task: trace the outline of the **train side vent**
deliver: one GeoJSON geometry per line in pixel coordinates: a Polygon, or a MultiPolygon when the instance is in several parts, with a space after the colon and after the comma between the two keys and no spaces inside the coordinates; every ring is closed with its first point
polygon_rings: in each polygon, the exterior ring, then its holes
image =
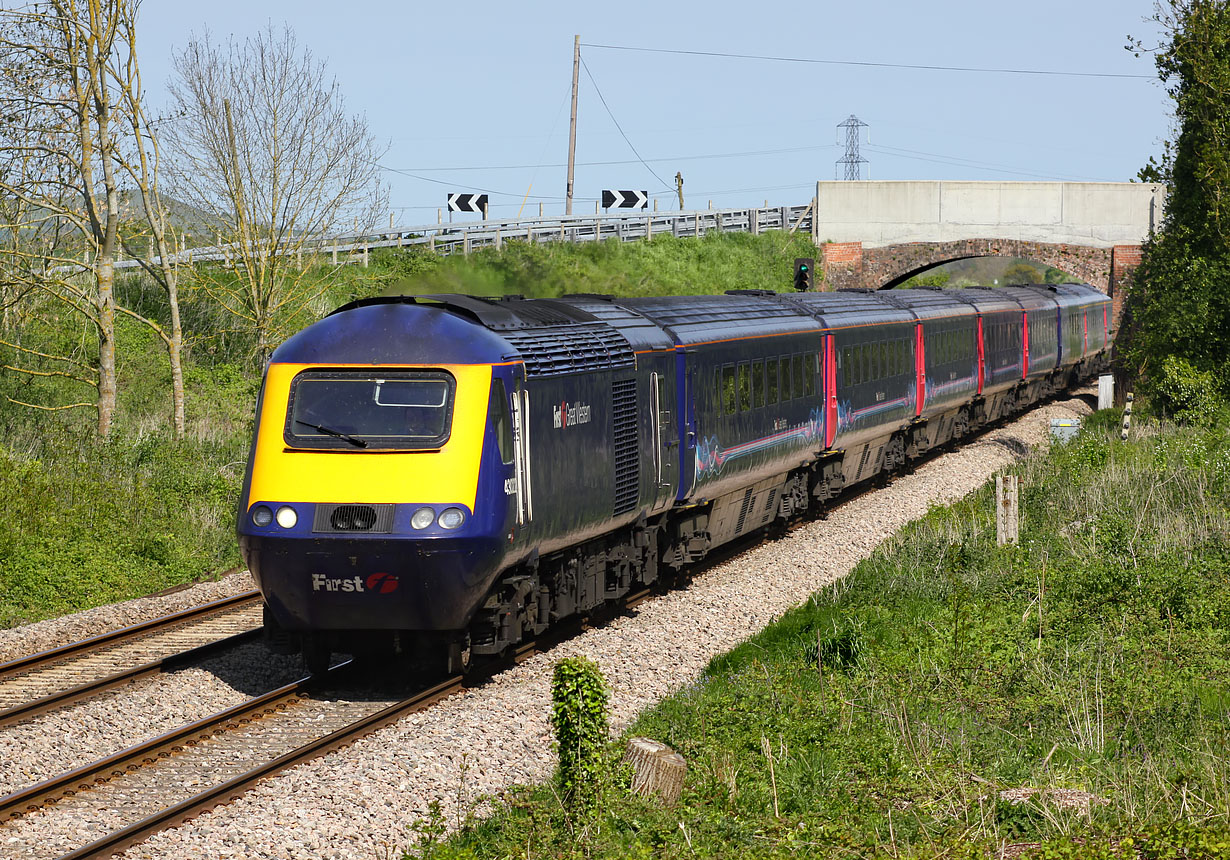
{"type": "Polygon", "coordinates": [[[367,505],[363,504],[317,504],[313,521],[313,531],[317,533],[344,533],[355,532],[378,533],[390,533],[392,529],[394,510],[394,504],[367,505]]]}
{"type": "Polygon", "coordinates": [[[635,378],[612,382],[612,406],[614,461],[614,514],[618,515],[632,510],[637,506],[639,491],[639,474],[640,462],[638,446],[636,404],[637,384],[635,378]]]}
{"type": "Polygon", "coordinates": [[[604,324],[579,324],[500,332],[501,336],[517,349],[523,359],[526,375],[531,377],[635,366],[635,356],[629,343],[619,331],[604,324]]]}

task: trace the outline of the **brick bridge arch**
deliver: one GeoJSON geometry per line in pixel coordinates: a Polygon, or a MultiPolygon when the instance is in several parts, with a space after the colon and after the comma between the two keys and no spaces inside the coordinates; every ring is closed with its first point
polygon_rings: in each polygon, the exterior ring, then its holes
{"type": "Polygon", "coordinates": [[[865,248],[861,242],[827,243],[820,246],[824,279],[821,289],[831,290],[851,287],[877,289],[896,286],[918,273],[939,264],[972,257],[997,256],[1024,258],[1062,270],[1090,284],[1113,298],[1117,318],[1122,299],[1120,287],[1128,281],[1140,260],[1140,245],[1121,245],[1102,247],[1004,239],[966,239],[947,242],[913,242],[865,248]]]}

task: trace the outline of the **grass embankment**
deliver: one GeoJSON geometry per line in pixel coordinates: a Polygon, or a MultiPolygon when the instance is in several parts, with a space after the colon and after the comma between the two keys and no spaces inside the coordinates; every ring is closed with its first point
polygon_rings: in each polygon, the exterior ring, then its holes
{"type": "Polygon", "coordinates": [[[487,822],[470,822],[451,842],[423,845],[429,857],[984,857],[1005,843],[1047,843],[1036,856],[1132,856],[1132,842],[1144,857],[1230,858],[1230,444],[1225,431],[1168,430],[1124,445],[1102,413],[1075,442],[1016,467],[1023,483],[1023,545],[996,547],[991,488],[912,524],[836,585],[711,665],[700,680],[641,716],[627,734],[663,740],[685,756],[690,766],[683,799],[675,809],[628,795],[625,775],[613,766],[594,813],[568,814],[551,786],[516,790],[487,822]]]}
{"type": "MultiPolygon", "coordinates": [[[[117,321],[118,408],[110,441],[96,440],[92,409],[45,412],[14,404],[8,398],[48,406],[92,400],[92,390],[55,376],[31,377],[0,370],[0,488],[6,511],[0,519],[0,628],[144,594],[223,571],[240,563],[233,532],[233,515],[250,436],[260,370],[252,355],[254,338],[184,273],[181,288],[186,335],[187,439],[175,442],[170,433],[170,373],[164,348],[151,332],[122,314],[117,321]]],[[[656,238],[653,242],[528,245],[509,241],[499,253],[493,249],[445,258],[420,251],[373,252],[370,269],[352,265],[317,272],[276,322],[283,338],[351,299],[389,292],[517,293],[538,298],[573,292],[649,295],[721,292],[733,288],[790,289],[794,257],[816,255],[807,237],[772,231],[759,236],[715,234],[698,239],[656,238]]],[[[92,333],[76,329],[74,318],[56,305],[22,304],[12,314],[4,338],[42,352],[74,356],[89,364],[92,333]]],[[[149,318],[167,322],[160,291],[138,277],[121,278],[117,291],[123,303],[149,318]]],[[[23,357],[0,346],[0,364],[24,365],[23,357]]]]}

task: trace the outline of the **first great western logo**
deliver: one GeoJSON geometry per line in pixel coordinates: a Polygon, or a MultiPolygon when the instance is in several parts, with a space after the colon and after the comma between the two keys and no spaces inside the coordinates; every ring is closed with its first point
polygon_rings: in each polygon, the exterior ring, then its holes
{"type": "Polygon", "coordinates": [[[557,429],[562,429],[591,422],[592,408],[588,403],[561,401],[561,403],[552,407],[553,411],[553,426],[557,429]]]}

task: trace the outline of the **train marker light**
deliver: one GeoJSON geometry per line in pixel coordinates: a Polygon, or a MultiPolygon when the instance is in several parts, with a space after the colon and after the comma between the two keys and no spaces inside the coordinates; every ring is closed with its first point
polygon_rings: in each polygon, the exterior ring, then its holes
{"type": "Polygon", "coordinates": [[[273,513],[271,509],[264,505],[258,505],[252,509],[251,516],[253,524],[259,527],[267,527],[273,520],[273,513]]]}
{"type": "Polygon", "coordinates": [[[796,258],[794,265],[794,275],[793,286],[798,291],[811,291],[814,287],[814,270],[815,262],[813,258],[796,258]]]}
{"type": "Polygon", "coordinates": [[[455,507],[446,508],[439,516],[438,523],[443,529],[454,529],[460,526],[464,519],[464,512],[460,509],[455,507]]]}
{"type": "Polygon", "coordinates": [[[297,514],[294,509],[288,506],[284,506],[279,508],[276,514],[276,519],[279,526],[286,529],[293,528],[297,523],[297,514]]]}
{"type": "Polygon", "coordinates": [[[436,517],[434,509],[427,507],[421,507],[415,511],[411,518],[411,526],[418,530],[426,528],[434,522],[436,517]]]}

